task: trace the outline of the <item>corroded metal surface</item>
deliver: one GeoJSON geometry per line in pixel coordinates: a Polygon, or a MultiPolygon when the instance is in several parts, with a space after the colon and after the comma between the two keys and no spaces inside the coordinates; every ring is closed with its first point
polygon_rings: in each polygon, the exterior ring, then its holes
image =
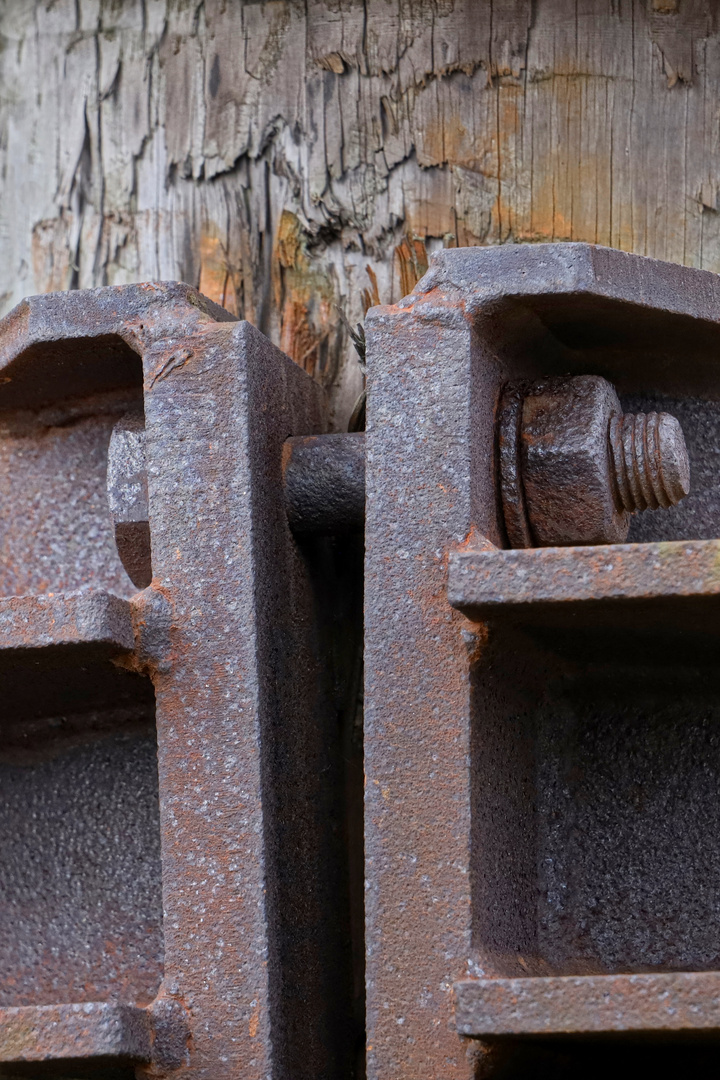
{"type": "Polygon", "coordinates": [[[288,439],[283,450],[283,468],[287,514],[291,529],[296,533],[335,534],[362,532],[365,518],[365,433],[354,433],[299,437],[288,439]]]}
{"type": "Polygon", "coordinates": [[[670,507],[678,504],[690,492],[690,474],[688,453],[682,429],[676,418],[666,413],[651,412],[647,414],[614,416],[610,422],[609,439],[613,464],[613,474],[618,494],[625,510],[631,512],[670,507]]]}
{"type": "Polygon", "coordinates": [[[520,445],[523,405],[523,388],[509,382],[503,388],[498,407],[497,436],[497,450],[500,494],[503,512],[503,522],[507,538],[512,548],[529,548],[534,546],[528,518],[519,452],[520,445]]]}
{"type": "Polygon", "coordinates": [[[591,375],[534,383],[524,393],[519,450],[523,486],[531,531],[536,545],[615,543],[625,539],[629,526],[629,516],[618,502],[612,478],[608,432],[612,417],[621,413],[621,407],[614,389],[606,380],[591,375]]]}
{"type": "MultiPolygon", "coordinates": [[[[30,298],[0,323],[0,488],[6,508],[0,532],[0,658],[5,696],[0,718],[1,1005],[11,1008],[71,1003],[106,1016],[110,1001],[147,1012],[153,1059],[138,1075],[215,1079],[344,1076],[355,1053],[347,864],[343,832],[344,766],[335,673],[327,662],[328,603],[343,596],[321,547],[295,545],[286,521],[281,452],[286,437],[323,431],[326,410],[321,388],[257,333],[185,286],[147,284],[30,298]],[[148,520],[151,534],[152,580],[150,586],[117,551],[115,526],[148,520]],[[142,454],[128,453],[145,430],[147,509],[142,454]]],[[[100,1021],[73,1050],[73,1030],[63,1020],[52,1040],[37,1011],[22,1011],[40,1058],[83,1058],[102,1034],[100,1021]]]]}
{"type": "MultiPolygon", "coordinates": [[[[657,1029],[666,993],[675,995],[682,1026],[694,1013],[693,980],[718,968],[717,921],[712,895],[720,863],[708,840],[717,818],[720,751],[713,635],[720,501],[710,482],[667,511],[662,536],[653,534],[653,509],[685,492],[683,468],[664,475],[665,448],[677,458],[677,430],[661,419],[663,394],[708,422],[689,439],[693,456],[715,440],[720,288],[714,277],[574,244],[442,253],[410,299],[368,316],[366,591],[366,926],[369,1080],[469,1080],[479,1074],[479,1038],[657,1029]],[[618,516],[647,503],[644,543],[504,551],[528,499],[523,477],[495,460],[503,386],[547,386],[568,373],[618,385],[618,401],[633,400],[633,421],[613,429],[604,410],[605,484],[615,469],[618,516]],[[526,613],[554,611],[538,630],[526,613]],[[710,540],[694,538],[698,519],[710,540]]],[[[345,850],[344,715],[353,708],[338,690],[338,665],[360,617],[348,595],[339,540],[321,535],[359,527],[362,503],[362,437],[324,437],[325,405],[319,388],[249,325],[232,322],[185,287],[136,286],[28,301],[0,326],[0,478],[20,514],[0,527],[0,663],[5,695],[0,756],[1,987],[3,1008],[109,1002],[145,1011],[153,1049],[137,1076],[219,1080],[348,1076],[354,1052],[351,922],[358,922],[345,850]],[[153,579],[139,593],[116,550],[116,524],[145,522],[144,474],[153,579]],[[134,460],[128,436],[145,431],[145,465],[134,460]],[[119,457],[106,497],[110,438],[119,457]],[[318,485],[308,464],[321,459],[318,485]]],[[[501,449],[523,434],[518,398],[500,431],[501,449]]]]}
{"type": "Polygon", "coordinates": [[[603,378],[587,375],[549,379],[523,385],[508,384],[503,390],[499,406],[497,454],[505,530],[513,548],[575,544],[619,543],[627,539],[631,513],[677,505],[690,491],[689,460],[682,430],[676,419],[665,413],[624,415],[614,388],[603,378]]]}
{"type": "Polygon", "coordinates": [[[451,1080],[472,1075],[473,1066],[452,1025],[452,986],[472,948],[470,858],[471,796],[468,762],[471,709],[469,680],[474,637],[463,639],[464,620],[446,601],[446,549],[464,540],[474,525],[499,544],[492,470],[473,476],[474,461],[492,462],[494,406],[500,387],[500,373],[476,361],[471,325],[458,305],[432,294],[424,301],[393,309],[373,309],[366,323],[368,351],[367,493],[365,615],[366,916],[368,1075],[372,1080],[451,1080]]]}
{"type": "Polygon", "coordinates": [[[0,598],[0,632],[3,649],[41,648],[53,645],[106,645],[118,650],[131,650],[134,644],[131,607],[128,601],[101,591],[85,592],[79,591],[75,593],[0,598]]]}
{"type": "Polygon", "coordinates": [[[322,391],[248,324],[213,328],[200,340],[146,354],[145,414],[155,584],[173,608],[168,670],[156,675],[161,811],[164,839],[165,977],[169,990],[177,986],[194,1019],[191,1076],[215,1080],[225,1076],[262,1077],[278,1071],[298,1075],[327,1075],[349,1045],[336,1011],[343,1009],[343,943],[337,923],[344,902],[338,864],[342,838],[333,827],[332,761],[337,749],[337,723],[327,695],[309,571],[287,527],[281,476],[282,445],[287,435],[323,429],[322,391]]]}
{"type": "Polygon", "coordinates": [[[55,1061],[91,1061],[98,1058],[106,1062],[142,1063],[150,1061],[152,1040],[149,1016],[144,1009],[109,1003],[86,1003],[67,1005],[0,1009],[0,1061],[9,1063],[55,1061]]]}
{"type": "Polygon", "coordinates": [[[583,1035],[628,1032],[666,1032],[671,1033],[720,1032],[720,973],[716,972],[677,973],[533,978],[463,980],[455,984],[457,1030],[461,1035],[486,1037],[561,1034],[583,1035]]]}
{"type": "Polygon", "coordinates": [[[151,547],[148,500],[144,416],[136,411],[123,417],[114,425],[108,448],[107,469],[107,487],[108,505],[114,526],[117,550],[124,567],[133,583],[139,588],[146,588],[152,580],[151,547]]]}
{"type": "MultiPolygon", "coordinates": [[[[371,1080],[491,1076],[494,1057],[458,1034],[451,985],[477,979],[487,995],[529,995],[542,1011],[542,986],[554,987],[558,977],[619,978],[604,986],[635,986],[622,973],[717,969],[717,918],[711,895],[720,864],[702,839],[716,818],[718,759],[714,620],[720,511],[716,482],[702,464],[716,459],[720,281],[712,275],[586,245],[558,244],[438,253],[412,295],[391,308],[373,308],[367,319],[368,365],[366,576],[366,810],[368,1073],[371,1080]],[[701,482],[678,506],[646,513],[631,529],[649,544],[502,551],[504,543],[527,543],[523,480],[516,460],[506,467],[523,425],[519,398],[502,400],[503,387],[547,386],[570,375],[617,387],[618,408],[647,418],[613,433],[619,458],[608,441],[612,408],[596,432],[603,454],[602,484],[609,516],[672,501],[657,462],[660,413],[679,414],[701,482]]],[[[642,973],[635,996],[618,992],[615,1027],[642,1028],[642,973]]],[[[560,996],[545,1012],[544,1033],[567,1031],[560,996]]],[[[496,1025],[470,1021],[460,1031],[475,1036],[501,1031],[500,1007],[496,1025]]],[[[688,487],[681,468],[671,485],[674,499],[688,487]]],[[[647,1015],[651,1033],[663,1009],[656,999],[647,1015]]],[[[572,536],[547,536],[542,543],[568,543],[572,536]]],[[[549,1076],[559,1061],[548,1049],[549,1076]]]]}
{"type": "Polygon", "coordinates": [[[720,541],[702,540],[653,543],[538,549],[522,551],[492,549],[457,551],[449,556],[448,595],[451,604],[473,619],[508,614],[517,607],[619,601],[645,601],[655,599],[717,597],[720,593],[720,541]]]}

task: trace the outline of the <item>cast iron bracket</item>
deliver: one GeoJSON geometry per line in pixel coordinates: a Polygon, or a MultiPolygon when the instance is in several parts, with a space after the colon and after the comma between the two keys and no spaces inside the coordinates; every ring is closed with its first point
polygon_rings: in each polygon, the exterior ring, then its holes
{"type": "MultiPolygon", "coordinates": [[[[370,312],[366,323],[368,378],[365,628],[366,908],[368,1075],[371,1080],[474,1077],[481,1056],[520,1037],[720,1032],[719,912],[710,898],[720,868],[701,836],[716,850],[720,769],[717,736],[718,490],[720,279],[711,274],[579,243],[442,251],[408,299],[370,312]],[[627,544],[507,550],[495,432],[503,386],[544,386],[542,380],[597,375],[616,387],[625,413],[672,413],[685,431],[692,471],[692,494],[677,506],[633,517],[627,544]]],[[[583,430],[570,434],[584,454],[583,430]]]]}
{"type": "Polygon", "coordinates": [[[283,445],[288,438],[323,432],[327,412],[322,389],[258,332],[183,285],[148,284],[33,297],[0,323],[0,466],[4,511],[0,525],[0,654],[4,701],[0,729],[0,1068],[65,1068],[74,1075],[171,1075],[220,1080],[345,1074],[354,1049],[348,1026],[352,1006],[341,787],[342,750],[333,670],[327,661],[328,608],[317,582],[332,593],[332,561],[294,541],[286,520],[282,473],[283,445]],[[118,447],[107,477],[110,435],[118,447]]]}

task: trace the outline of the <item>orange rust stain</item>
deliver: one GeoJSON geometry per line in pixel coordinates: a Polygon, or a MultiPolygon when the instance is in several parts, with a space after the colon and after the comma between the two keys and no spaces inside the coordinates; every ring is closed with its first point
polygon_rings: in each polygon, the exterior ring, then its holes
{"type": "Polygon", "coordinates": [[[276,240],[276,258],[283,269],[297,268],[301,254],[301,228],[299,220],[296,215],[287,210],[283,210],[280,220],[276,240]]]}
{"type": "Polygon", "coordinates": [[[560,241],[569,241],[575,238],[572,233],[577,227],[572,219],[568,217],[558,210],[556,210],[553,219],[553,239],[560,241]]]}
{"type": "MultiPolygon", "coordinates": [[[[300,281],[290,281],[289,285],[291,290],[282,307],[280,346],[296,363],[313,375],[318,365],[320,349],[328,334],[327,330],[318,330],[311,312],[311,290],[300,281]]],[[[321,317],[320,322],[328,323],[330,315],[329,306],[321,301],[319,305],[321,317]]]]}
{"type": "Polygon", "coordinates": [[[362,290],[362,301],[363,313],[366,314],[370,307],[381,305],[377,277],[372,267],[368,264],[366,267],[366,272],[370,281],[370,286],[362,290]]]}
{"type": "Polygon", "coordinates": [[[395,255],[398,261],[402,297],[410,294],[421,277],[428,271],[428,258],[424,239],[414,236],[406,236],[395,249],[395,255]]]}
{"type": "Polygon", "coordinates": [[[464,540],[458,545],[456,550],[494,550],[496,546],[474,525],[472,525],[464,540]]]}
{"type": "Polygon", "coordinates": [[[467,129],[457,115],[453,115],[448,118],[442,117],[428,121],[419,134],[419,141],[417,149],[419,162],[425,167],[445,164],[449,162],[460,163],[467,157],[466,143],[468,136],[467,129]]]}
{"type": "Polygon", "coordinates": [[[444,149],[446,160],[450,162],[462,160],[465,156],[464,147],[467,139],[468,133],[466,128],[461,121],[459,117],[453,116],[445,126],[444,133],[444,149]]]}
{"type": "MultiPolygon", "coordinates": [[[[553,78],[535,84],[531,92],[518,82],[498,82],[489,92],[492,96],[472,118],[464,113],[431,116],[418,137],[418,160],[423,167],[408,187],[406,224],[409,234],[438,238],[454,233],[458,246],[507,242],[586,241],[662,256],[654,238],[667,247],[667,237],[687,212],[678,213],[670,226],[653,225],[634,204],[639,195],[629,172],[632,162],[614,130],[614,117],[598,109],[601,99],[587,71],[578,68],[578,58],[555,55],[553,78]],[[488,227],[480,228],[483,205],[487,205],[488,227]],[[497,185],[497,203],[490,208],[493,185],[497,185]],[[484,177],[483,184],[473,174],[484,177]]],[[[659,5],[673,5],[677,0],[652,0],[659,5]]]]}
{"type": "Polygon", "coordinates": [[[235,315],[239,315],[238,293],[235,282],[238,273],[231,267],[226,246],[211,228],[201,234],[199,245],[200,253],[200,276],[198,288],[201,293],[235,315]]]}
{"type": "Polygon", "coordinates": [[[504,87],[498,98],[498,124],[500,139],[513,137],[520,125],[520,119],[519,103],[524,97],[524,91],[519,87],[504,87]]]}
{"type": "Polygon", "coordinates": [[[280,348],[300,366],[313,375],[319,372],[323,351],[337,322],[334,288],[328,275],[316,266],[311,265],[306,252],[304,232],[298,217],[285,209],[281,216],[274,244],[273,273],[273,288],[276,306],[280,312],[280,348]]]}
{"type": "Polygon", "coordinates": [[[258,1035],[260,1016],[260,1006],[257,1005],[250,1016],[249,1025],[249,1036],[254,1039],[258,1035]]]}
{"type": "Polygon", "coordinates": [[[466,647],[468,662],[471,667],[476,666],[484,657],[490,636],[489,627],[486,623],[467,621],[460,627],[463,640],[466,647]]]}
{"type": "Polygon", "coordinates": [[[550,241],[556,238],[560,239],[565,225],[561,213],[556,204],[557,197],[555,187],[555,178],[551,172],[545,172],[541,183],[536,183],[532,193],[532,201],[529,228],[530,238],[550,241]]]}

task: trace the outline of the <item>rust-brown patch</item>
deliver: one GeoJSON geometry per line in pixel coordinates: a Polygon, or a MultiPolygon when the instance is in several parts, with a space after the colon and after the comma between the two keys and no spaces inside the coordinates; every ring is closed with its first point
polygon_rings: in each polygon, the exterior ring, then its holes
{"type": "Polygon", "coordinates": [[[422,141],[418,151],[424,163],[438,165],[450,162],[464,162],[467,154],[473,150],[472,139],[468,145],[468,131],[458,115],[452,115],[448,118],[442,117],[434,118],[424,125],[421,135],[422,141]]]}
{"type": "Polygon", "coordinates": [[[377,276],[373,268],[368,264],[366,267],[366,272],[370,282],[369,286],[362,290],[362,301],[363,313],[366,314],[370,307],[379,306],[381,303],[379,292],[377,276]]]}
{"type": "Polygon", "coordinates": [[[424,239],[420,237],[407,235],[395,249],[395,254],[398,264],[402,296],[409,295],[422,276],[428,271],[428,257],[424,239]]]}
{"type": "Polygon", "coordinates": [[[330,276],[309,259],[307,247],[307,237],[297,216],[285,209],[281,216],[275,241],[273,264],[273,277],[275,305],[280,314],[280,348],[309,373],[324,382],[331,382],[337,370],[342,333],[336,314],[336,290],[330,276]]]}
{"type": "Polygon", "coordinates": [[[201,234],[199,245],[200,262],[199,291],[204,295],[235,315],[241,316],[239,298],[242,294],[240,266],[232,265],[227,247],[211,226],[201,234]]]}

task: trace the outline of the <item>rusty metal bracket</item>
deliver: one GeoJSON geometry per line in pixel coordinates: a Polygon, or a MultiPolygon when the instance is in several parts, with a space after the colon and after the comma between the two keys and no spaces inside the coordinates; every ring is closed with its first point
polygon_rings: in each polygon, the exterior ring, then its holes
{"type": "Polygon", "coordinates": [[[326,641],[345,630],[337,608],[347,590],[328,546],[295,543],[287,523],[281,472],[286,439],[324,432],[327,411],[321,389],[256,331],[185,286],[148,284],[30,298],[0,323],[0,472],[4,509],[0,527],[0,668],[4,676],[0,716],[0,1070],[36,1075],[184,1077],[213,1080],[348,1076],[355,1048],[347,857],[343,828],[346,761],[338,673],[326,641]]]}
{"type": "Polygon", "coordinates": [[[366,323],[368,369],[365,702],[368,1080],[591,1075],[597,1061],[624,1077],[632,1059],[618,1036],[643,1037],[646,1056],[659,1038],[716,1037],[720,923],[713,890],[720,877],[716,840],[720,806],[720,686],[717,673],[720,399],[720,279],[714,275],[586,245],[560,244],[442,251],[411,295],[394,307],[372,309],[366,323]]]}

